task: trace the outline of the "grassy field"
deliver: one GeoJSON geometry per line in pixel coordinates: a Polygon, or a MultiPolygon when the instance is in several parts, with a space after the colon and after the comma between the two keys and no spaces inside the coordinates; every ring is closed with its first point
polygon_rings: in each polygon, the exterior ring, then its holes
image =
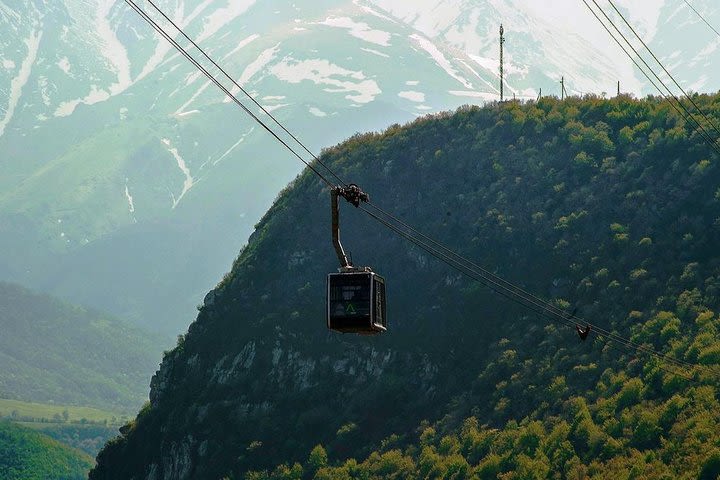
{"type": "Polygon", "coordinates": [[[32,403],[6,399],[0,399],[0,418],[6,418],[19,421],[25,424],[43,421],[53,423],[62,423],[85,422],[101,423],[105,422],[109,425],[124,423],[127,419],[127,415],[116,412],[111,412],[89,407],[83,407],[32,403]]]}

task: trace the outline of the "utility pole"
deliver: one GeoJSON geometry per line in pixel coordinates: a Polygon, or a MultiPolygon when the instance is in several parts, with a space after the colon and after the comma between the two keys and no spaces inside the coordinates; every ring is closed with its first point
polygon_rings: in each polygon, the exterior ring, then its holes
{"type": "Polygon", "coordinates": [[[542,88],[540,88],[539,91],[537,99],[538,102],[542,97],[542,88]]]}
{"type": "Polygon", "coordinates": [[[562,76],[561,79],[561,100],[564,100],[565,89],[564,84],[564,76],[562,76]]]}
{"type": "Polygon", "coordinates": [[[499,31],[500,33],[500,101],[502,102],[504,98],[503,91],[503,83],[504,77],[503,66],[504,68],[503,61],[503,45],[505,41],[504,36],[504,29],[501,23],[499,31]]]}
{"type": "Polygon", "coordinates": [[[620,82],[618,79],[617,86],[617,95],[619,98],[620,94],[620,82]]]}

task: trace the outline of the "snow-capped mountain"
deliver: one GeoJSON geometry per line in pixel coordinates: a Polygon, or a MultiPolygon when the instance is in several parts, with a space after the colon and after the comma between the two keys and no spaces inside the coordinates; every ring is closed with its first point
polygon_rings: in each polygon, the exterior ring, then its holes
{"type": "MultiPolygon", "coordinates": [[[[157,329],[175,332],[193,320],[192,308],[220,277],[278,191],[303,167],[141,19],[125,2],[107,0],[0,0],[0,276],[105,309],[157,329]]],[[[391,0],[339,0],[275,2],[248,0],[163,0],[156,3],[263,105],[317,152],[356,132],[381,129],[423,114],[498,99],[498,26],[505,24],[506,95],[531,100],[539,94],[558,94],[560,76],[571,94],[613,92],[618,79],[624,92],[651,93],[648,84],[579,0],[509,1],[493,0],[422,0],[408,3],[391,0]]],[[[720,73],[711,68],[720,40],[682,1],[666,0],[638,3],[625,0],[618,4],[686,87],[698,91],[718,88],[720,73]]],[[[718,9],[708,0],[693,5],[712,23],[720,24],[718,9]]],[[[167,28],[171,25],[156,11],[151,16],[167,28]]],[[[154,12],[148,0],[137,1],[142,8],[154,12]]],[[[223,84],[237,94],[239,90],[225,79],[223,84]]]]}

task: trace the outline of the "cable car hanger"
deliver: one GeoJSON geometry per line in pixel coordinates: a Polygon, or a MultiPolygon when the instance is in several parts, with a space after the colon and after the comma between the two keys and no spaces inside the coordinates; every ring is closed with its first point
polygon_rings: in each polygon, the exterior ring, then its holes
{"type": "Polygon", "coordinates": [[[339,196],[356,207],[369,201],[369,197],[356,183],[345,186],[336,186],[331,188],[331,223],[333,244],[340,266],[337,273],[330,273],[327,277],[327,327],[332,330],[344,333],[357,333],[363,335],[373,335],[387,330],[385,285],[384,279],[367,266],[361,267],[354,266],[348,258],[340,241],[339,214],[339,196]]]}
{"type": "MultiPolygon", "coordinates": [[[[339,230],[339,211],[338,198],[342,197],[357,208],[361,202],[369,202],[369,195],[361,190],[359,186],[355,184],[350,184],[347,186],[336,186],[331,189],[331,205],[332,227],[332,235],[333,243],[340,265],[339,272],[347,272],[356,271],[359,269],[353,266],[349,260],[340,241],[339,230]]],[[[369,269],[369,267],[361,267],[364,269],[369,269]]]]}

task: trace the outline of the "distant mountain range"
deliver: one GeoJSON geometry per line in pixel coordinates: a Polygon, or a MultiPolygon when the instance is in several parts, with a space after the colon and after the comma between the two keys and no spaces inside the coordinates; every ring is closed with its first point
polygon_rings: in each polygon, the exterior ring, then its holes
{"type": "MultiPolygon", "coordinates": [[[[176,332],[185,329],[206,292],[219,280],[272,200],[302,167],[147,26],[125,3],[108,0],[0,1],[0,77],[0,276],[81,303],[104,309],[157,331],[176,332]]],[[[423,114],[498,98],[498,26],[505,24],[507,95],[530,100],[540,94],[558,94],[561,75],[570,94],[613,92],[618,79],[622,89],[640,94],[651,92],[583,6],[554,2],[424,0],[419,2],[302,0],[287,4],[245,1],[164,0],[158,3],[270,111],[297,133],[315,153],[357,132],[382,129],[395,122],[405,122],[423,114]]],[[[720,76],[712,67],[720,40],[681,2],[657,0],[647,9],[622,1],[630,17],[687,86],[696,90],[717,88],[720,76]]],[[[718,24],[720,16],[711,1],[697,2],[695,6],[718,24]]]]}

